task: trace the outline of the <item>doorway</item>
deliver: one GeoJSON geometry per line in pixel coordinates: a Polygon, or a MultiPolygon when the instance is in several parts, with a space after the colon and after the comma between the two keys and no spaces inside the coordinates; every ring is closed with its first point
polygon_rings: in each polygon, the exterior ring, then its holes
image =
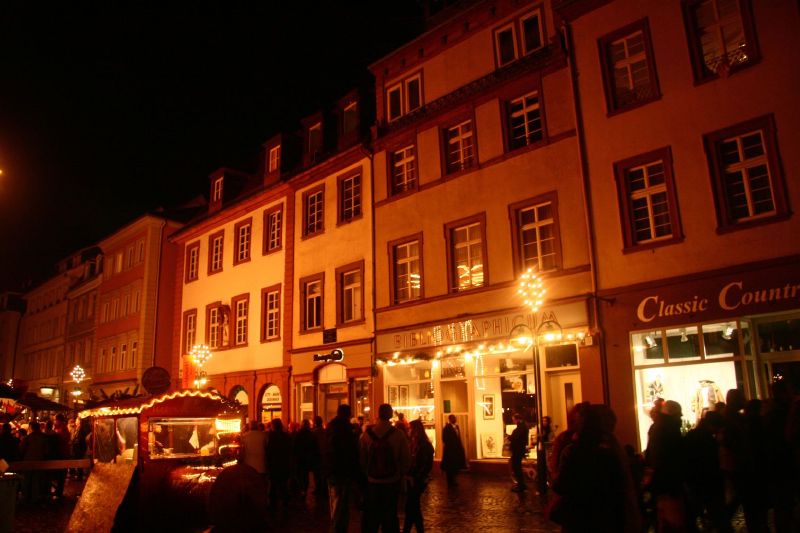
{"type": "Polygon", "coordinates": [[[348,403],[348,386],[347,382],[341,382],[339,383],[333,383],[321,384],[319,387],[319,403],[322,413],[320,413],[326,423],[333,419],[337,413],[338,407],[342,404],[348,403]]]}
{"type": "Polygon", "coordinates": [[[575,404],[582,402],[580,374],[579,370],[564,372],[548,372],[547,377],[547,407],[546,414],[550,416],[554,434],[557,434],[567,428],[567,414],[575,404]]]}

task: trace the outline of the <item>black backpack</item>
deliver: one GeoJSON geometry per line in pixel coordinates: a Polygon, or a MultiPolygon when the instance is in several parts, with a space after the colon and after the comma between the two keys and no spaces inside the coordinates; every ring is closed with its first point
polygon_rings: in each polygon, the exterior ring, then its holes
{"type": "Polygon", "coordinates": [[[392,446],[388,441],[391,434],[395,431],[395,427],[390,427],[388,431],[380,438],[373,432],[372,428],[366,429],[371,441],[368,450],[367,473],[370,478],[377,479],[387,479],[396,475],[397,471],[397,466],[392,446]]]}

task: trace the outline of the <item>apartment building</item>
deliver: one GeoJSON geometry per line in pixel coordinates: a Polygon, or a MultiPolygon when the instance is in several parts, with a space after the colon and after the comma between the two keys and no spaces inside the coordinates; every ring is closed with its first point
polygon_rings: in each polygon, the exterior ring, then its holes
{"type": "Polygon", "coordinates": [[[92,361],[91,383],[88,391],[91,396],[101,398],[119,394],[131,394],[142,392],[141,379],[144,370],[154,366],[170,369],[173,363],[172,352],[174,277],[177,261],[177,247],[168,240],[169,235],[181,227],[181,222],[156,214],[145,214],[97,243],[104,254],[102,276],[97,289],[97,301],[94,350],[92,361]]]}
{"type": "Polygon", "coordinates": [[[566,413],[577,401],[603,401],[602,356],[592,337],[596,330],[592,309],[593,276],[569,68],[549,2],[471,2],[451,13],[446,9],[432,19],[428,31],[370,66],[376,81],[377,121],[374,151],[376,339],[381,397],[413,419],[421,416],[434,442],[451,413],[458,419],[468,458],[481,461],[509,455],[502,442],[513,428],[511,416],[518,411],[533,425],[537,418],[537,396],[559,430],[566,428],[566,413]],[[543,276],[547,291],[545,305],[533,313],[517,292],[518,280],[529,268],[543,276]],[[539,342],[533,347],[513,345],[519,326],[539,342]],[[537,363],[542,390],[536,390],[537,363]]]}
{"type": "Polygon", "coordinates": [[[750,397],[767,397],[771,381],[784,379],[800,385],[800,221],[793,212],[800,203],[800,160],[794,148],[800,144],[798,103],[800,41],[795,32],[800,16],[796,1],[690,0],[678,2],[618,0],[611,2],[554,2],[563,19],[573,57],[573,78],[579,89],[587,177],[591,184],[592,222],[596,232],[598,295],[608,361],[608,395],[617,417],[620,440],[645,446],[651,403],[658,397],[682,403],[685,426],[690,427],[730,389],[739,388],[750,397]]]}

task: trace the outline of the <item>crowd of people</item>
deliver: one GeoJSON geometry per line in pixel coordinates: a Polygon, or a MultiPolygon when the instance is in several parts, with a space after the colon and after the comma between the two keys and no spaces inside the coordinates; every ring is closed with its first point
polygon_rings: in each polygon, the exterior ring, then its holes
{"type": "Polygon", "coordinates": [[[348,532],[352,509],[360,509],[362,530],[366,532],[399,532],[398,504],[402,492],[405,497],[404,532],[425,532],[420,499],[427,487],[433,466],[434,450],[421,420],[406,421],[402,413],[397,413],[396,421],[391,423],[395,412],[390,404],[382,404],[378,409],[378,421],[367,426],[362,418],[351,418],[351,408],[344,403],[338,407],[337,415],[325,425],[320,417],[315,417],[313,424],[307,420],[287,430],[280,419],[274,419],[265,425],[254,420],[242,436],[239,463],[221,474],[212,490],[212,508],[210,512],[216,531],[260,530],[267,525],[266,509],[285,507],[293,497],[305,497],[313,485],[313,495],[327,497],[330,514],[330,532],[348,532]],[[249,512],[239,512],[244,506],[249,512]]]}
{"type": "MultiPolygon", "coordinates": [[[[68,418],[60,413],[43,420],[32,420],[25,424],[13,425],[9,422],[4,423],[0,432],[0,458],[9,463],[17,461],[41,461],[80,458],[86,457],[89,434],[85,431],[87,425],[81,425],[77,418],[68,418]]],[[[70,471],[62,470],[32,470],[24,472],[22,488],[22,494],[24,501],[35,503],[63,497],[64,487],[68,474],[80,478],[84,475],[83,470],[70,471]]]]}
{"type": "Polygon", "coordinates": [[[629,444],[623,448],[614,436],[616,416],[606,405],[578,404],[569,412],[568,429],[555,438],[550,466],[554,496],[547,505],[550,519],[562,525],[563,531],[624,532],[685,532],[704,531],[733,532],[732,520],[741,508],[748,531],[752,533],[797,531],[800,526],[796,519],[800,468],[800,401],[794,401],[787,383],[776,381],[770,401],[746,400],[741,390],[729,390],[725,400],[703,415],[697,426],[684,434],[681,405],[675,401],[658,399],[650,412],[652,421],[644,454],[637,454],[629,444]],[[774,512],[768,525],[769,509],[774,512]]]}

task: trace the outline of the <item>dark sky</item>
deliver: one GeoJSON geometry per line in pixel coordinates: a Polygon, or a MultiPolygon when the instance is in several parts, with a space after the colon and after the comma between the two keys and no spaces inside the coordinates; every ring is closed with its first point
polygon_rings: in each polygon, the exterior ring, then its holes
{"type": "Polygon", "coordinates": [[[225,165],[252,172],[260,144],[279,131],[296,129],[300,117],[315,112],[325,98],[340,96],[365,74],[367,65],[419,32],[418,0],[207,2],[38,2],[7,0],[0,3],[0,181],[0,290],[18,288],[29,279],[38,280],[61,258],[108,235],[146,211],[159,206],[173,206],[207,192],[207,174],[225,165]]]}

